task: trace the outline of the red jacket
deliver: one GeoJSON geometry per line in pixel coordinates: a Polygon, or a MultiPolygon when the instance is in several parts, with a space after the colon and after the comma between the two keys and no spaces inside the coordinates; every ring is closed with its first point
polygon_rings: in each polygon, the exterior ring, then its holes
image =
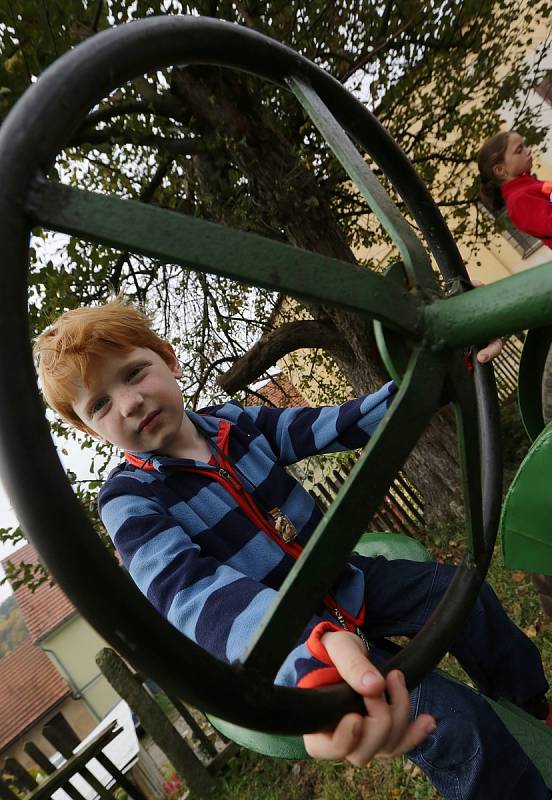
{"type": "Polygon", "coordinates": [[[523,175],[501,185],[501,191],[505,201],[508,214],[515,227],[522,231],[542,240],[548,247],[552,248],[552,202],[550,198],[552,190],[552,182],[543,182],[530,175],[523,175]]]}

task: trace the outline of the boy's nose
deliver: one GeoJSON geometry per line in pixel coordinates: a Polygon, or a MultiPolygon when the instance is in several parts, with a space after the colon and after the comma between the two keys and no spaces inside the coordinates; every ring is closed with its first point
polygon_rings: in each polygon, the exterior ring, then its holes
{"type": "Polygon", "coordinates": [[[141,394],[134,392],[124,394],[120,401],[120,408],[122,416],[126,418],[133,416],[140,409],[143,404],[143,399],[141,394]]]}

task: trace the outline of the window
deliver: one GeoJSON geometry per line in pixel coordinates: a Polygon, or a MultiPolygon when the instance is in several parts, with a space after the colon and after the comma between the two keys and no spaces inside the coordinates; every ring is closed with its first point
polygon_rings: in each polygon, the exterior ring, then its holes
{"type": "Polygon", "coordinates": [[[492,214],[495,218],[498,229],[504,238],[525,258],[537,250],[543,243],[531,235],[518,230],[512,223],[509,218],[505,208],[499,212],[492,214]]]}
{"type": "Polygon", "coordinates": [[[492,216],[495,220],[497,229],[510,245],[525,259],[542,246],[542,242],[531,235],[518,230],[513,224],[509,218],[505,208],[497,212],[492,211],[483,202],[479,202],[479,207],[487,214],[492,216]]]}
{"type": "Polygon", "coordinates": [[[546,102],[550,105],[552,105],[552,72],[543,79],[534,87],[535,90],[543,99],[546,102]]]}

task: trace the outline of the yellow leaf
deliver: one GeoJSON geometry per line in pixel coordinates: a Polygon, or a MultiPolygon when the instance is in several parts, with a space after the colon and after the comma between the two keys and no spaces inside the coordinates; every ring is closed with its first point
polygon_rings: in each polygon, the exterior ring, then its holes
{"type": "Polygon", "coordinates": [[[23,55],[21,50],[17,50],[12,56],[4,61],[3,65],[5,70],[9,73],[15,72],[21,63],[23,59],[23,55]]]}

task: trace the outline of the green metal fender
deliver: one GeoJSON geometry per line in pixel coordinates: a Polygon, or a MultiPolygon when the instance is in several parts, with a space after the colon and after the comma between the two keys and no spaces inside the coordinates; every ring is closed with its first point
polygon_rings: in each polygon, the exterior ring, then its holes
{"type": "Polygon", "coordinates": [[[501,523],[502,546],[505,565],[509,568],[552,575],[552,516],[551,511],[552,451],[552,422],[537,437],[520,467],[508,491],[502,512],[501,523]]]}

